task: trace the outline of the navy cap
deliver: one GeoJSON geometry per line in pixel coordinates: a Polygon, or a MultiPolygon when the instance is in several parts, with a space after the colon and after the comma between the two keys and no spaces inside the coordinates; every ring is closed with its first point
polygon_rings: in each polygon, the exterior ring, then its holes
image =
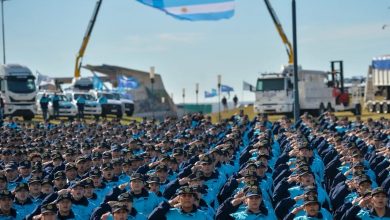
{"type": "Polygon", "coordinates": [[[58,195],[58,196],[56,200],[57,203],[63,200],[67,200],[66,199],[70,201],[71,201],[71,197],[70,193],[65,193],[58,195]]]}
{"type": "Polygon", "coordinates": [[[55,204],[47,203],[49,204],[42,205],[41,208],[41,214],[46,214],[51,213],[56,214],[57,212],[57,208],[55,204]]]}
{"type": "Polygon", "coordinates": [[[77,170],[77,168],[75,164],[71,163],[67,163],[65,166],[65,171],[76,170],[77,170]]]}
{"type": "Polygon", "coordinates": [[[202,180],[204,179],[204,175],[203,171],[199,171],[201,170],[197,171],[196,172],[191,174],[188,176],[190,179],[191,180],[202,180]]]}
{"type": "Polygon", "coordinates": [[[101,172],[101,171],[97,169],[94,169],[90,171],[89,174],[90,177],[97,176],[99,176],[100,177],[102,173],[101,172]]]}
{"type": "Polygon", "coordinates": [[[255,171],[246,170],[243,175],[245,177],[256,177],[257,175],[255,171]]]}
{"type": "Polygon", "coordinates": [[[262,195],[261,190],[257,187],[249,187],[246,192],[245,195],[247,197],[256,196],[260,196],[262,195]]]}
{"type": "Polygon", "coordinates": [[[118,200],[119,202],[123,202],[128,201],[133,202],[133,197],[130,193],[126,192],[124,193],[123,193],[118,196],[118,200]]]}
{"type": "Polygon", "coordinates": [[[103,151],[102,158],[105,159],[111,159],[112,157],[111,152],[105,151],[104,153],[103,151]]]}
{"type": "Polygon", "coordinates": [[[101,159],[102,158],[102,154],[99,152],[93,152],[91,155],[92,159],[101,159]]]}
{"type": "Polygon", "coordinates": [[[13,199],[13,196],[11,192],[7,190],[4,190],[0,191],[0,199],[8,198],[13,199]]]}
{"type": "Polygon", "coordinates": [[[304,197],[304,205],[308,205],[314,203],[319,204],[317,197],[318,196],[308,195],[304,197]]]}
{"type": "Polygon", "coordinates": [[[29,189],[27,184],[25,183],[18,183],[15,188],[14,191],[16,192],[24,189],[28,191],[29,189]]]}
{"type": "Polygon", "coordinates": [[[48,176],[46,176],[42,179],[41,183],[42,185],[47,184],[53,185],[52,179],[48,176]]]}
{"type": "Polygon", "coordinates": [[[27,169],[31,168],[31,162],[26,160],[24,161],[22,161],[19,165],[20,168],[24,168],[27,169]]]}
{"type": "Polygon", "coordinates": [[[174,148],[173,151],[173,156],[177,156],[175,155],[179,156],[184,154],[184,150],[181,148],[174,148]]]}
{"type": "Polygon", "coordinates": [[[114,169],[114,168],[112,163],[106,163],[102,165],[102,169],[100,170],[105,170],[110,169],[110,170],[114,169]]]}
{"type": "Polygon", "coordinates": [[[386,195],[387,198],[387,193],[385,189],[381,187],[376,187],[378,188],[373,189],[371,193],[371,196],[373,196],[377,194],[380,194],[381,193],[386,195]]]}
{"type": "Polygon", "coordinates": [[[196,192],[193,187],[186,186],[182,186],[181,189],[180,187],[177,193],[178,195],[185,194],[194,194],[195,196],[196,192]]]}
{"type": "Polygon", "coordinates": [[[87,178],[85,179],[84,179],[81,181],[84,186],[85,187],[89,187],[94,188],[94,184],[91,178],[87,178]]]}
{"type": "Polygon", "coordinates": [[[165,165],[161,164],[159,165],[154,169],[158,172],[159,171],[163,171],[167,172],[168,171],[168,167],[165,165]]]}
{"type": "Polygon", "coordinates": [[[112,208],[112,213],[119,212],[117,211],[126,210],[124,211],[129,212],[128,208],[127,210],[127,205],[119,203],[115,203],[112,207],[111,210],[112,208]]]}
{"type": "Polygon", "coordinates": [[[148,181],[146,182],[150,184],[151,183],[156,183],[160,184],[160,178],[157,176],[153,176],[149,177],[148,181]]]}
{"type": "Polygon", "coordinates": [[[28,184],[37,183],[41,184],[41,179],[38,177],[34,176],[32,177],[28,180],[28,184]]]}
{"type": "Polygon", "coordinates": [[[54,174],[54,179],[66,179],[66,175],[65,172],[61,171],[59,171],[54,174]]]}
{"type": "Polygon", "coordinates": [[[368,178],[369,177],[363,176],[359,178],[358,179],[358,183],[359,185],[365,182],[369,182],[371,185],[372,181],[368,178]]]}
{"type": "Polygon", "coordinates": [[[72,184],[70,187],[72,189],[76,188],[77,187],[83,187],[84,188],[85,187],[82,181],[77,181],[73,183],[72,184]]]}
{"type": "Polygon", "coordinates": [[[4,170],[7,170],[5,171],[10,170],[17,170],[17,168],[16,164],[12,163],[10,163],[6,165],[4,170]]]}
{"type": "Polygon", "coordinates": [[[213,162],[213,160],[211,156],[209,155],[205,155],[205,156],[201,158],[200,162],[202,163],[200,164],[212,164],[213,162]]]}
{"type": "Polygon", "coordinates": [[[138,180],[136,179],[144,181],[144,176],[140,173],[133,173],[131,176],[131,180],[129,181],[138,180]]]}

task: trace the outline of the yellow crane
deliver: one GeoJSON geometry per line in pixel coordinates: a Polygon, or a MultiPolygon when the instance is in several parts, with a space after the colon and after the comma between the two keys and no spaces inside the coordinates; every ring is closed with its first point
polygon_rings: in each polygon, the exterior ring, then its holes
{"type": "Polygon", "coordinates": [[[265,3],[273,21],[275,26],[285,46],[287,54],[289,59],[288,63],[291,64],[295,63],[294,62],[294,57],[293,48],[287,37],[279,20],[272,6],[269,1],[270,0],[264,0],[265,3]]]}
{"type": "Polygon", "coordinates": [[[82,64],[82,60],[89,41],[95,22],[103,0],[98,0],[96,3],[92,16],[83,39],[82,44],[77,55],[76,60],[75,67],[74,78],[76,79],[80,77],[80,71],[82,64]]]}

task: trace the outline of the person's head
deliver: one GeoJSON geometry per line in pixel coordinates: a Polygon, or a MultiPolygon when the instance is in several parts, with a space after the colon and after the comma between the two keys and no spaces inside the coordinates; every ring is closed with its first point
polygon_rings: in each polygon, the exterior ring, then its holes
{"type": "Polygon", "coordinates": [[[320,205],[317,199],[317,197],[313,196],[306,196],[304,199],[304,209],[307,215],[311,217],[316,217],[318,214],[320,210],[320,205]]]}
{"type": "Polygon", "coordinates": [[[61,171],[59,171],[55,173],[54,178],[54,186],[58,189],[63,189],[66,185],[66,176],[65,172],[61,171]]]}
{"type": "Polygon", "coordinates": [[[50,204],[43,205],[41,208],[41,220],[56,220],[57,218],[57,208],[55,204],[48,203],[50,204]]]}
{"type": "Polygon", "coordinates": [[[161,182],[165,182],[168,176],[168,167],[164,165],[160,165],[156,167],[156,174],[160,179],[161,182]]]}
{"type": "Polygon", "coordinates": [[[257,211],[259,208],[261,204],[262,200],[262,195],[260,189],[256,186],[252,187],[250,187],[245,194],[245,202],[247,205],[249,210],[252,211],[257,211]]]}
{"type": "Polygon", "coordinates": [[[63,194],[59,195],[56,201],[56,205],[60,213],[68,213],[71,209],[72,202],[71,201],[71,195],[68,193],[63,194]]]}
{"type": "Polygon", "coordinates": [[[77,168],[75,164],[69,163],[65,165],[65,171],[67,179],[72,180],[74,180],[77,176],[78,172],[77,174],[77,168]]]}
{"type": "Polygon", "coordinates": [[[95,187],[97,187],[101,185],[102,181],[102,174],[99,170],[95,169],[91,171],[90,171],[89,175],[92,180],[95,187]]]}
{"type": "Polygon", "coordinates": [[[312,172],[310,171],[302,171],[299,175],[299,181],[301,184],[301,185],[305,187],[314,185],[314,176],[312,172]]]}
{"type": "Polygon", "coordinates": [[[208,155],[204,156],[201,160],[201,164],[202,168],[201,169],[204,173],[207,177],[207,175],[211,175],[214,171],[214,166],[213,161],[210,155],[208,155]]]}
{"type": "Polygon", "coordinates": [[[127,210],[131,211],[133,207],[133,197],[130,193],[126,192],[121,194],[118,197],[118,202],[123,204],[126,205],[127,209],[127,210]]]}
{"type": "Polygon", "coordinates": [[[10,211],[12,207],[13,203],[13,198],[12,193],[7,190],[3,190],[5,191],[0,192],[0,209],[3,211],[10,211]]]}
{"type": "Polygon", "coordinates": [[[155,192],[156,193],[160,191],[160,178],[157,176],[153,176],[151,177],[150,177],[148,181],[147,181],[149,189],[151,192],[155,192]]]}
{"type": "Polygon", "coordinates": [[[358,181],[358,186],[357,191],[360,195],[364,195],[367,191],[371,190],[371,183],[372,183],[370,179],[366,177],[361,177],[358,181]]]}
{"type": "Polygon", "coordinates": [[[36,177],[32,177],[28,182],[28,188],[31,195],[37,195],[41,193],[41,183],[40,179],[36,177]]]}
{"type": "Polygon", "coordinates": [[[5,167],[5,172],[6,172],[5,174],[8,180],[14,180],[19,174],[17,168],[17,166],[15,164],[11,163],[12,164],[7,164],[5,167]]]}
{"type": "Polygon", "coordinates": [[[15,191],[15,198],[19,201],[26,201],[29,195],[28,186],[26,183],[18,183],[16,187],[14,193],[15,191]]]}
{"type": "Polygon", "coordinates": [[[194,189],[190,187],[186,187],[186,186],[180,188],[178,193],[179,195],[179,202],[182,209],[187,210],[192,209],[194,204],[195,204],[195,199],[196,193],[194,189]]]}
{"type": "Polygon", "coordinates": [[[133,173],[135,174],[131,175],[131,179],[130,186],[132,191],[136,193],[140,193],[144,187],[144,176],[142,174],[138,173],[133,173]]]}
{"type": "Polygon", "coordinates": [[[313,150],[306,144],[308,143],[299,143],[298,150],[299,148],[299,156],[306,158],[311,158],[313,155],[313,150]]]}
{"type": "Polygon", "coordinates": [[[113,205],[112,210],[112,215],[114,220],[126,220],[128,219],[128,215],[129,211],[127,208],[127,206],[120,203],[117,203],[113,205]]]}
{"type": "Polygon", "coordinates": [[[7,188],[7,186],[8,184],[6,176],[2,174],[0,174],[0,191],[8,189],[7,188]]]}
{"type": "Polygon", "coordinates": [[[374,208],[378,208],[381,209],[386,207],[388,201],[388,197],[386,191],[381,187],[377,187],[379,188],[375,188],[371,193],[372,198],[371,199],[371,203],[374,208]]]}
{"type": "Polygon", "coordinates": [[[84,195],[84,186],[82,182],[80,181],[75,182],[71,187],[71,191],[70,192],[72,196],[75,200],[80,200],[84,195]]]}
{"type": "Polygon", "coordinates": [[[49,178],[45,178],[42,180],[41,187],[41,191],[42,193],[47,195],[52,193],[54,191],[53,187],[53,183],[51,179],[49,178]]]}
{"type": "Polygon", "coordinates": [[[103,178],[107,180],[109,180],[113,179],[114,175],[113,169],[115,168],[113,167],[112,163],[104,163],[102,167],[103,178]]]}
{"type": "Polygon", "coordinates": [[[87,178],[82,181],[84,186],[84,196],[88,198],[91,198],[93,195],[95,187],[94,184],[93,180],[91,178],[87,178]]]}

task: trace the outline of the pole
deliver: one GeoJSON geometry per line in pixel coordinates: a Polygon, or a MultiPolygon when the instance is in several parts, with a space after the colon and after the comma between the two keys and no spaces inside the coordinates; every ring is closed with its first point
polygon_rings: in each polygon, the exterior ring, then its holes
{"type": "Polygon", "coordinates": [[[5,32],[4,17],[4,1],[6,0],[1,0],[1,4],[2,18],[2,35],[3,51],[3,64],[6,64],[6,54],[5,50],[6,52],[5,43],[5,32]]]}
{"type": "Polygon", "coordinates": [[[196,94],[196,105],[198,105],[198,99],[199,87],[199,83],[196,83],[196,92],[195,90],[196,94]]]}
{"type": "MultiPolygon", "coordinates": [[[[152,92],[151,97],[152,95],[151,99],[153,103],[155,99],[154,98],[154,90],[155,74],[155,67],[153,66],[151,67],[150,68],[150,72],[151,88],[151,94],[152,92]]],[[[151,106],[152,110],[151,108],[152,112],[152,116],[153,120],[155,118],[154,105],[154,104],[151,106]]]]}
{"type": "Polygon", "coordinates": [[[185,89],[184,87],[182,91],[183,105],[183,110],[184,114],[186,114],[185,105],[185,89]]]}
{"type": "Polygon", "coordinates": [[[294,118],[296,122],[299,118],[300,112],[299,99],[298,80],[298,63],[297,44],[297,39],[296,20],[296,1],[294,0],[292,0],[292,8],[293,32],[293,36],[294,64],[294,118]]]}
{"type": "Polygon", "coordinates": [[[221,119],[221,95],[220,97],[221,93],[221,75],[218,75],[218,86],[217,84],[218,88],[218,120],[220,123],[221,119]]]}

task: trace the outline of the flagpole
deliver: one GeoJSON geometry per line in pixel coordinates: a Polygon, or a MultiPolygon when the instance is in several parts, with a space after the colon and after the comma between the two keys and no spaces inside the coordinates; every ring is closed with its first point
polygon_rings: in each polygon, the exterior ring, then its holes
{"type": "Polygon", "coordinates": [[[296,20],[296,1],[294,0],[292,0],[292,11],[293,31],[293,47],[294,53],[293,51],[294,57],[294,116],[295,122],[299,119],[300,111],[299,100],[298,81],[298,63],[297,44],[297,39],[296,20]]]}
{"type": "Polygon", "coordinates": [[[221,93],[221,75],[219,75],[217,76],[218,80],[218,120],[220,123],[221,119],[221,97],[220,99],[221,93]]]}

